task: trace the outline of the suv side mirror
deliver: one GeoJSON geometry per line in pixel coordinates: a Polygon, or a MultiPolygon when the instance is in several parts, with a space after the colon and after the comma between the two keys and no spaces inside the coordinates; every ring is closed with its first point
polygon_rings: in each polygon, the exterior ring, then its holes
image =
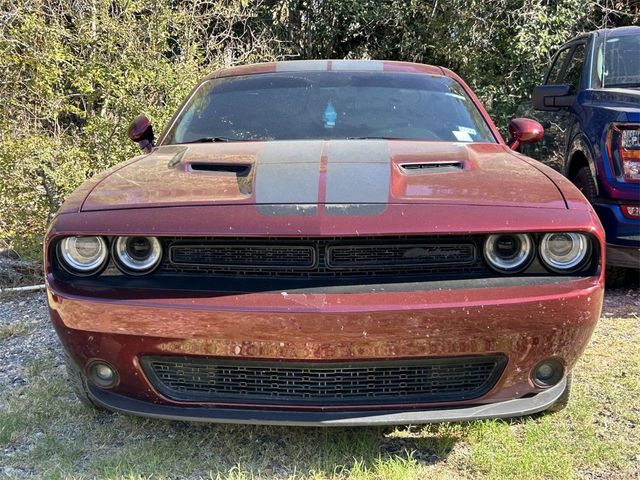
{"type": "Polygon", "coordinates": [[[127,132],[128,136],[132,141],[136,142],[145,153],[149,153],[154,147],[154,139],[155,139],[151,122],[143,113],[135,118],[128,128],[127,132]]]}
{"type": "Polygon", "coordinates": [[[570,107],[574,102],[576,97],[573,93],[571,85],[539,85],[534,88],[532,98],[534,109],[544,111],[557,111],[563,108],[570,107]]]}
{"type": "Polygon", "coordinates": [[[517,150],[521,144],[528,143],[535,143],[543,139],[544,130],[541,124],[534,120],[523,118],[514,118],[508,123],[509,138],[507,144],[513,150],[517,150]]]}

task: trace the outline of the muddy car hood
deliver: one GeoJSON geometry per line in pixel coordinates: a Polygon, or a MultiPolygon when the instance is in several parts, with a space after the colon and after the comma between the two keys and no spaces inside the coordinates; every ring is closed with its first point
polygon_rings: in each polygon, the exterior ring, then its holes
{"type": "Polygon", "coordinates": [[[289,141],[221,143],[163,146],[102,178],[91,190],[82,203],[83,211],[195,205],[278,205],[297,209],[321,204],[336,205],[437,204],[567,208],[563,198],[557,187],[535,164],[513,155],[506,145],[496,144],[370,140],[337,140],[333,141],[289,141]]]}

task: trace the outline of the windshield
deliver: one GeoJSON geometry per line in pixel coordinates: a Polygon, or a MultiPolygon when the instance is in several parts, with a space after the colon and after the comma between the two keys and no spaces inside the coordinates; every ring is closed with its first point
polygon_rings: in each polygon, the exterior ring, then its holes
{"type": "Polygon", "coordinates": [[[164,144],[216,141],[253,140],[390,138],[438,141],[496,142],[486,122],[460,84],[448,77],[401,73],[355,72],[290,72],[229,77],[205,81],[196,91],[167,134],[164,144]]]}
{"type": "Polygon", "coordinates": [[[598,47],[595,65],[594,82],[596,88],[629,88],[640,87],[640,35],[626,35],[622,36],[607,36],[602,39],[598,47]]]}

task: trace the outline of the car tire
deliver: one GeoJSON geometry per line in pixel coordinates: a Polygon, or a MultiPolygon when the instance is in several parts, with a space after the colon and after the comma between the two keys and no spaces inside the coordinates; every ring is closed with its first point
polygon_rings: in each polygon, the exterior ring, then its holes
{"type": "Polygon", "coordinates": [[[573,178],[571,179],[574,184],[583,194],[592,205],[597,197],[597,189],[595,181],[588,166],[583,166],[585,167],[580,168],[573,178]]]}
{"type": "Polygon", "coordinates": [[[104,410],[92,400],[88,391],[86,380],[79,369],[67,354],[65,354],[65,362],[69,383],[75,395],[82,404],[88,407],[99,410],[104,410]]]}
{"type": "Polygon", "coordinates": [[[624,268],[620,267],[608,266],[605,273],[606,277],[605,281],[607,287],[616,288],[624,287],[628,283],[629,273],[629,269],[624,268]]]}
{"type": "MultiPolygon", "coordinates": [[[[588,166],[581,167],[572,180],[575,185],[583,194],[592,205],[597,196],[597,188],[594,179],[588,166]]],[[[608,266],[607,265],[605,273],[606,287],[617,288],[622,287],[626,285],[628,280],[629,274],[628,269],[620,267],[608,266]]]]}
{"type": "Polygon", "coordinates": [[[546,411],[551,413],[556,412],[562,410],[567,406],[569,402],[572,382],[572,377],[573,375],[571,371],[566,378],[567,382],[564,390],[555,402],[546,411]]]}

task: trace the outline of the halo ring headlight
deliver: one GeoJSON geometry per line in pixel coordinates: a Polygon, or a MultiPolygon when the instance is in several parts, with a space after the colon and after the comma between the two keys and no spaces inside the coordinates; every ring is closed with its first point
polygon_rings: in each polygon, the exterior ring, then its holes
{"type": "Polygon", "coordinates": [[[106,263],[108,256],[108,249],[106,241],[102,237],[94,236],[71,236],[62,239],[58,245],[58,256],[61,261],[61,265],[69,272],[76,275],[87,276],[97,273],[106,263]]]}
{"type": "Polygon", "coordinates": [[[569,272],[577,270],[584,265],[590,251],[590,243],[586,235],[578,233],[568,232],[557,232],[543,235],[540,242],[540,255],[545,265],[550,269],[557,272],[569,272]]]}
{"type": "Polygon", "coordinates": [[[119,268],[125,273],[133,275],[143,275],[151,272],[160,262],[162,255],[162,248],[159,240],[155,237],[129,236],[126,236],[117,238],[114,244],[114,258],[119,268]]]}
{"type": "Polygon", "coordinates": [[[522,271],[528,267],[534,256],[534,244],[529,234],[494,234],[488,236],[484,244],[484,255],[491,268],[501,273],[517,273],[522,271]]]}

